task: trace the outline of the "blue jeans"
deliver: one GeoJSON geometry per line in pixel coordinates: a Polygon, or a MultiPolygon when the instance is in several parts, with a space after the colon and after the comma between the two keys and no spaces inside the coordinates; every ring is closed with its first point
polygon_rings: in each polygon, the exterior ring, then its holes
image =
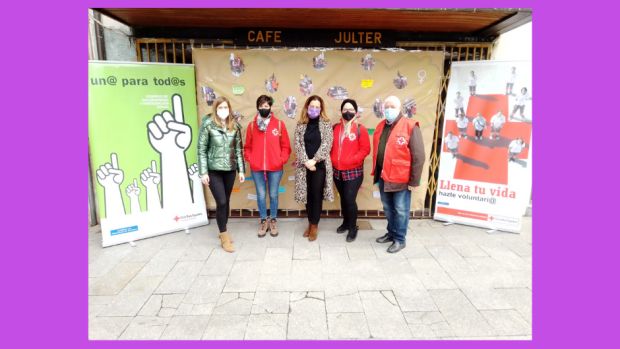
{"type": "Polygon", "coordinates": [[[251,171],[253,180],[256,188],[257,200],[260,217],[262,219],[267,219],[266,190],[267,185],[269,186],[270,208],[270,214],[271,218],[277,218],[278,202],[279,186],[283,173],[282,169],[279,171],[251,171]],[[265,179],[265,172],[267,179],[267,184],[265,179]]]}
{"type": "Polygon", "coordinates": [[[411,193],[408,189],[396,192],[384,192],[384,181],[379,179],[378,184],[385,215],[388,222],[387,230],[389,235],[396,241],[403,243],[405,240],[407,232],[410,210],[411,193]]]}

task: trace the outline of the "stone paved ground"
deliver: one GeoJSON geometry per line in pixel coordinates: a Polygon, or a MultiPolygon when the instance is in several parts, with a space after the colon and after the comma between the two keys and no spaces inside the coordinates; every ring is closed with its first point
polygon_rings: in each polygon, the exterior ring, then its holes
{"type": "Polygon", "coordinates": [[[134,247],[126,244],[102,249],[99,227],[89,229],[89,339],[523,339],[531,339],[532,297],[531,217],[525,217],[522,234],[487,234],[486,230],[458,225],[446,226],[431,220],[411,220],[407,248],[394,255],[386,253],[387,244],[378,244],[373,240],[384,233],[386,222],[382,220],[369,220],[373,230],[361,230],[355,243],[345,243],[345,236],[334,233],[340,221],[335,219],[321,219],[319,239],[312,243],[302,238],[305,219],[283,219],[279,221],[280,237],[257,239],[256,234],[257,221],[253,219],[231,219],[229,225],[238,251],[233,254],[225,253],[219,246],[214,222],[208,226],[138,241],[134,247]]]}

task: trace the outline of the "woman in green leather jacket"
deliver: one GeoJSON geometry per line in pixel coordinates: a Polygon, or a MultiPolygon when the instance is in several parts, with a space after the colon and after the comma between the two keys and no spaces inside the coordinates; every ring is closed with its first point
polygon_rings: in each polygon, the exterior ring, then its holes
{"type": "Polygon", "coordinates": [[[220,97],[213,102],[213,113],[206,116],[203,120],[200,130],[197,148],[198,154],[199,173],[203,184],[208,185],[216,202],[216,220],[220,232],[219,236],[223,250],[234,253],[234,247],[230,236],[226,229],[230,204],[230,199],[237,170],[240,183],[245,181],[244,175],[245,169],[241,131],[241,126],[234,120],[230,102],[224,97],[220,97]]]}

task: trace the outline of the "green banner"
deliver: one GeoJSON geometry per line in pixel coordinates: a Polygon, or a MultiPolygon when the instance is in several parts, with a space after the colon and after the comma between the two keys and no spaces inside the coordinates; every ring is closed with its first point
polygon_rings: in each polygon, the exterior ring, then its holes
{"type": "Polygon", "coordinates": [[[198,137],[194,65],[89,62],[89,141],[91,166],[102,227],[103,242],[104,246],[140,239],[207,223],[202,185],[198,177],[196,162],[196,143],[198,137]]]}

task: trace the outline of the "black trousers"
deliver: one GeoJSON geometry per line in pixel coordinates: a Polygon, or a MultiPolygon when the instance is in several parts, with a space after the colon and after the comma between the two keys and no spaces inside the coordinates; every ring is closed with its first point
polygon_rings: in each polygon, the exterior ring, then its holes
{"type": "Polygon", "coordinates": [[[341,211],[343,215],[343,227],[350,229],[355,229],[357,222],[357,213],[358,207],[356,201],[356,197],[363,181],[363,175],[355,179],[345,181],[334,178],[335,185],[340,195],[340,201],[341,211]]]}
{"type": "Polygon", "coordinates": [[[319,222],[322,209],[324,187],[325,185],[326,170],[324,166],[316,166],[316,171],[311,171],[306,168],[307,184],[307,201],[306,208],[309,224],[318,224],[319,222]]]}
{"type": "Polygon", "coordinates": [[[222,232],[227,232],[227,224],[230,205],[230,199],[236,175],[235,169],[230,171],[209,171],[209,187],[216,202],[216,219],[219,231],[222,232]]]}

